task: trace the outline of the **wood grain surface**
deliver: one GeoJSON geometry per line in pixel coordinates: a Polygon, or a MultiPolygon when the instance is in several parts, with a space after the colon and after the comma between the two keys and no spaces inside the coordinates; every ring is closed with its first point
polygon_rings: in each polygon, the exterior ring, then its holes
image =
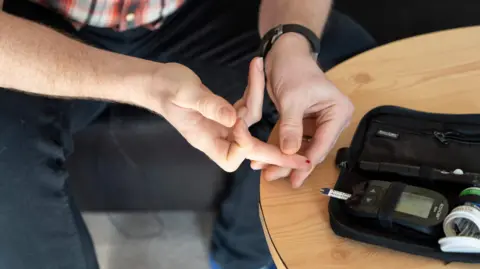
{"type": "MultiPolygon", "coordinates": [[[[286,180],[271,182],[261,181],[261,195],[260,212],[272,254],[279,268],[298,269],[331,268],[374,269],[378,268],[399,269],[431,269],[446,268],[467,269],[480,268],[480,265],[453,263],[446,265],[439,261],[365,244],[335,236],[330,227],[327,208],[328,198],[320,195],[319,190],[323,187],[333,187],[339,173],[334,166],[334,157],[338,148],[348,146],[361,117],[372,108],[381,105],[395,105],[423,111],[443,113],[480,113],[480,27],[469,27],[433,33],[402,40],[380,47],[357,56],[339,65],[328,72],[327,76],[339,89],[350,97],[356,109],[350,126],[342,134],[333,150],[323,164],[319,165],[302,188],[294,190],[286,180]]],[[[273,132],[271,142],[278,141],[277,132],[273,132]]]]}

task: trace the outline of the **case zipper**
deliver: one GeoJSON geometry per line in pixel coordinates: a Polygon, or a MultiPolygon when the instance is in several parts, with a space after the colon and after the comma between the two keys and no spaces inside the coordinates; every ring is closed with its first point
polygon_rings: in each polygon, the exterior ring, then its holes
{"type": "Polygon", "coordinates": [[[457,132],[444,132],[434,131],[433,134],[442,144],[447,144],[451,141],[457,142],[459,143],[476,144],[480,144],[480,136],[475,137],[467,136],[457,132]]]}
{"type": "Polygon", "coordinates": [[[436,130],[414,130],[393,124],[384,122],[382,121],[374,120],[372,121],[379,124],[393,127],[403,132],[420,135],[433,135],[437,140],[443,144],[447,145],[451,141],[459,143],[470,144],[480,144],[480,134],[474,136],[470,135],[466,135],[459,132],[449,131],[444,132],[436,130]]]}

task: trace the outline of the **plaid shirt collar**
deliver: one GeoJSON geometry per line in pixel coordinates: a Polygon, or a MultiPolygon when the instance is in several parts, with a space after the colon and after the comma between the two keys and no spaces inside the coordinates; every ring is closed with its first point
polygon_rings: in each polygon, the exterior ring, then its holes
{"type": "Polygon", "coordinates": [[[119,31],[124,31],[142,26],[151,29],[157,29],[161,24],[163,19],[177,10],[184,2],[184,0],[29,0],[54,10],[72,21],[72,22],[78,29],[85,25],[106,28],[113,28],[119,31]]]}

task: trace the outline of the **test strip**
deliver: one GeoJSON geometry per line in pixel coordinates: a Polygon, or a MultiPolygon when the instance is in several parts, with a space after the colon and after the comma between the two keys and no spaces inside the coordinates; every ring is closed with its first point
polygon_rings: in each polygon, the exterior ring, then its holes
{"type": "Polygon", "coordinates": [[[344,192],[338,191],[328,188],[322,188],[321,191],[321,193],[327,196],[338,199],[344,200],[348,200],[352,195],[344,192]]]}

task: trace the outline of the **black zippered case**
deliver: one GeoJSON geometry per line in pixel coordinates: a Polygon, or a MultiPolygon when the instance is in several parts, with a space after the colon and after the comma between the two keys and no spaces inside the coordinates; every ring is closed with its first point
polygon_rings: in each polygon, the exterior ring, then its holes
{"type": "MultiPolygon", "coordinates": [[[[461,203],[458,198],[461,191],[478,183],[476,174],[480,175],[480,114],[465,114],[459,115],[430,113],[393,106],[379,106],[368,112],[359,123],[349,147],[340,149],[337,153],[336,163],[341,172],[334,189],[351,194],[353,186],[367,180],[380,180],[403,183],[431,189],[441,193],[448,199],[450,211],[461,203]],[[437,180],[431,171],[454,171],[460,169],[474,176],[472,177],[458,177],[459,181],[437,180]],[[395,164],[398,169],[382,169],[382,163],[395,164]]],[[[457,262],[480,263],[480,254],[446,253],[441,251],[438,240],[444,236],[443,231],[436,239],[401,227],[385,229],[376,222],[349,214],[345,201],[337,199],[330,199],[329,206],[330,224],[335,234],[343,237],[408,253],[433,258],[447,262],[457,262]]]]}

